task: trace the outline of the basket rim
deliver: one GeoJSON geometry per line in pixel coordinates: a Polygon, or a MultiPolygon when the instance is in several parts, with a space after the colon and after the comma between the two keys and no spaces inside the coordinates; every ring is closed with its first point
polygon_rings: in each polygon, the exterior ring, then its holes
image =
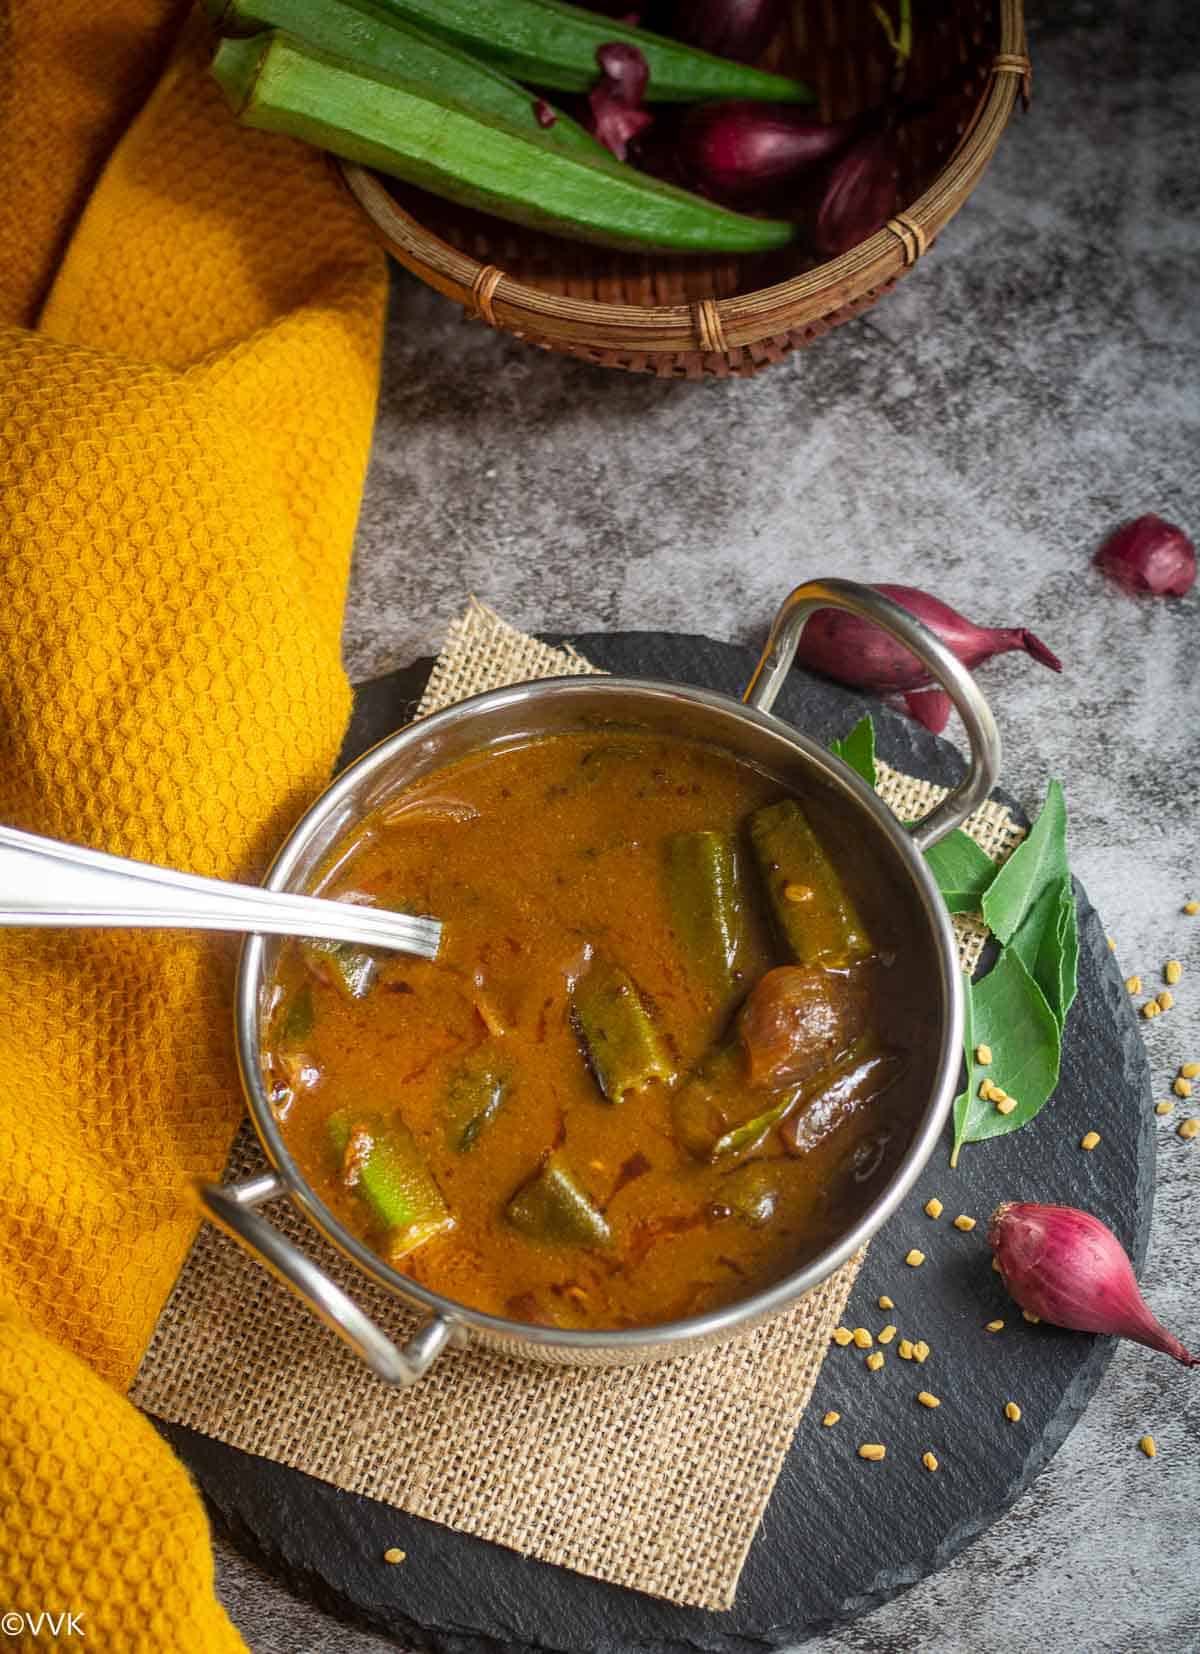
{"type": "Polygon", "coordinates": [[[721,299],[705,298],[685,304],[642,306],[572,298],[533,287],[455,248],[403,210],[378,175],[355,162],[336,160],[347,189],[393,255],[422,279],[493,326],[530,337],[635,352],[728,351],[810,323],[888,283],[913,264],[964,203],[992,157],[1019,95],[1028,103],[1030,70],[1021,0],[998,0],[1000,37],[985,86],[959,142],[927,189],[884,227],[846,253],[771,286],[721,299]]]}

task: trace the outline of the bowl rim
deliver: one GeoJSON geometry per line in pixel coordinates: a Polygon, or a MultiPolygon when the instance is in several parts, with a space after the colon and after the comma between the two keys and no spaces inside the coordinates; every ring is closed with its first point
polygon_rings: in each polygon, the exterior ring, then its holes
{"type": "MultiPolygon", "coordinates": [[[[777,1316],[831,1276],[879,1231],[899,1206],[923,1170],[939,1140],[954,1097],[963,1035],[964,997],[955,935],[949,914],[926,860],[892,811],[844,761],[776,715],[755,709],[722,692],[655,679],[594,674],[542,679],[485,691],[405,726],[375,745],[339,774],[294,825],[281,846],[264,881],[265,889],[285,890],[314,836],[345,807],[366,779],[382,775],[405,750],[479,715],[534,700],[568,702],[575,697],[647,698],[658,703],[683,700],[752,725],[783,741],[830,785],[870,816],[910,877],[930,931],[937,963],[936,986],[942,1009],[941,1035],[929,1098],[899,1165],[887,1183],[838,1241],[768,1287],[719,1308],[671,1322],[621,1329],[563,1329],[493,1315],[437,1293],[392,1267],[346,1228],[310,1185],[287,1145],[266,1094],[260,1062],[260,1015],[267,936],[247,935],[239,958],[234,1007],[236,1053],[243,1087],[258,1139],[285,1192],[310,1224],[372,1281],[392,1295],[449,1323],[484,1334],[490,1342],[596,1353],[649,1351],[659,1345],[702,1347],[777,1316]]],[[[363,814],[339,824],[339,839],[363,814]]]]}

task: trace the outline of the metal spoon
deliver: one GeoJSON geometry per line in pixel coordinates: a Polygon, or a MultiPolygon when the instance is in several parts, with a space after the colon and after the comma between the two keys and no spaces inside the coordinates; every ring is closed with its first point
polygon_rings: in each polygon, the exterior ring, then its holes
{"type": "Polygon", "coordinates": [[[192,875],[76,846],[7,827],[0,827],[0,926],[172,928],[293,935],[389,948],[430,958],[438,956],[442,927],[439,920],[192,875]]]}

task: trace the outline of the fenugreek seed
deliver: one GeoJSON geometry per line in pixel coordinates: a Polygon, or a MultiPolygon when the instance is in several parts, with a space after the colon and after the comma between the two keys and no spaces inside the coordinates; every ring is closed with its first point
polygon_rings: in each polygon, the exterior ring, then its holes
{"type": "Polygon", "coordinates": [[[1171,1100],[1163,1100],[1155,1105],[1155,1113],[1161,1116],[1165,1116],[1172,1113],[1175,1105],[1171,1100]]]}
{"type": "Polygon", "coordinates": [[[907,1339],[901,1339],[897,1347],[897,1352],[901,1359],[908,1360],[913,1359],[914,1349],[913,1343],[907,1339]]]}
{"type": "Polygon", "coordinates": [[[1004,1101],[1008,1098],[1008,1094],[999,1086],[992,1084],[990,1092],[990,1096],[991,1100],[997,1103],[1004,1101]]]}
{"type": "Polygon", "coordinates": [[[992,1052],[990,1046],[985,1043],[981,1043],[976,1047],[975,1054],[975,1059],[978,1064],[986,1066],[992,1062],[992,1052]]]}
{"type": "Polygon", "coordinates": [[[922,1265],[925,1260],[925,1254],[918,1249],[913,1248],[906,1254],[904,1262],[911,1267],[918,1267],[922,1265]]]}
{"type": "Polygon", "coordinates": [[[1135,974],[1128,977],[1125,981],[1125,987],[1130,994],[1139,994],[1142,990],[1142,980],[1140,976],[1135,974]]]}
{"type": "Polygon", "coordinates": [[[993,1100],[994,1094],[994,1085],[990,1078],[985,1077],[981,1082],[978,1088],[978,1095],[983,1100],[993,1100]]]}
{"type": "Polygon", "coordinates": [[[937,1219],[941,1214],[944,1208],[940,1200],[935,1197],[931,1197],[925,1204],[924,1209],[926,1215],[932,1219],[937,1219]]]}
{"type": "Polygon", "coordinates": [[[1004,1329],[1005,1323],[1003,1319],[995,1319],[986,1323],[985,1329],[990,1333],[996,1333],[1004,1329]]]}
{"type": "Polygon", "coordinates": [[[796,883],[787,883],[784,888],[784,896],[790,902],[799,903],[809,900],[813,894],[813,888],[796,883]]]}
{"type": "Polygon", "coordinates": [[[1164,979],[1168,985],[1175,986],[1181,979],[1183,972],[1181,963],[1175,959],[1169,959],[1164,966],[1164,979]]]}
{"type": "Polygon", "coordinates": [[[834,1410],[830,1410],[825,1413],[822,1419],[822,1423],[826,1428],[830,1428],[838,1422],[841,1417],[840,1413],[834,1410]]]}
{"type": "Polygon", "coordinates": [[[1146,1434],[1141,1437],[1138,1444],[1139,1448],[1147,1458],[1153,1459],[1157,1453],[1157,1446],[1153,1435],[1146,1434]]]}
{"type": "Polygon", "coordinates": [[[886,1445],[874,1443],[863,1443],[858,1448],[858,1456],[866,1460],[877,1462],[883,1460],[886,1455],[886,1445]]]}
{"type": "Polygon", "coordinates": [[[885,1311],[894,1309],[895,1306],[893,1301],[888,1295],[881,1295],[877,1300],[879,1309],[885,1311]]]}
{"type": "Polygon", "coordinates": [[[1016,1099],[1005,1096],[995,1101],[995,1107],[998,1112],[1006,1116],[1012,1113],[1018,1107],[1016,1099]]]}
{"type": "Polygon", "coordinates": [[[843,1326],[835,1328],[832,1335],[833,1341],[841,1347],[845,1347],[851,1343],[853,1339],[853,1333],[847,1328],[843,1326]]]}
{"type": "Polygon", "coordinates": [[[1192,1082],[1181,1076],[1176,1078],[1173,1084],[1173,1091],[1180,1097],[1187,1098],[1192,1095],[1192,1082]]]}
{"type": "Polygon", "coordinates": [[[1005,1417],[1011,1422],[1018,1422],[1022,1416],[1020,1406],[1012,1400],[1005,1404],[1004,1411],[1005,1417]]]}
{"type": "Polygon", "coordinates": [[[1200,1118],[1190,1117],[1180,1121],[1177,1130],[1177,1135],[1184,1140],[1191,1140],[1200,1134],[1200,1118]]]}
{"type": "Polygon", "coordinates": [[[1028,1310],[1022,1310],[1023,1319],[1030,1324],[1040,1324],[1041,1317],[1028,1310]]]}
{"type": "Polygon", "coordinates": [[[997,1257],[993,1256],[991,1266],[993,1270],[999,1273],[1002,1273],[1001,1266],[997,1257]]]}
{"type": "Polygon", "coordinates": [[[878,1371],[884,1366],[885,1358],[882,1352],[878,1351],[874,1351],[865,1357],[865,1364],[870,1371],[878,1371]]]}
{"type": "Polygon", "coordinates": [[[1200,902],[1193,900],[1188,900],[1183,906],[1183,912],[1189,916],[1193,916],[1200,912],[1200,902]]]}
{"type": "Polygon", "coordinates": [[[1161,1008],[1156,1000],[1148,1000],[1141,1007],[1141,1015],[1148,1020],[1158,1016],[1161,1012],[1161,1008]]]}
{"type": "Polygon", "coordinates": [[[922,1464],[928,1471],[933,1472],[938,1469],[938,1460],[932,1451],[926,1451],[922,1456],[922,1464]]]}
{"type": "Polygon", "coordinates": [[[881,1344],[886,1345],[891,1343],[895,1336],[898,1330],[895,1325],[888,1324],[877,1334],[877,1341],[881,1344]]]}
{"type": "Polygon", "coordinates": [[[1100,1143],[1101,1139],[1100,1134],[1094,1130],[1090,1130],[1080,1139],[1080,1147],[1087,1151],[1091,1151],[1100,1143]]]}
{"type": "Polygon", "coordinates": [[[1173,1008],[1175,1002],[1173,996],[1169,990],[1163,989],[1157,996],[1157,1002],[1161,1011],[1167,1011],[1173,1008]]]}
{"type": "Polygon", "coordinates": [[[913,1357],[918,1363],[923,1363],[930,1353],[930,1346],[923,1340],[916,1340],[913,1345],[913,1357]]]}
{"type": "Polygon", "coordinates": [[[1200,1062],[1186,1062],[1180,1065],[1179,1072],[1182,1077],[1189,1079],[1193,1079],[1200,1076],[1200,1062]]]}
{"type": "Polygon", "coordinates": [[[853,1340],[856,1346],[861,1349],[869,1349],[872,1345],[874,1340],[868,1329],[859,1326],[853,1330],[853,1340]]]}
{"type": "Polygon", "coordinates": [[[398,1547],[390,1547],[383,1552],[383,1560],[389,1564],[398,1564],[403,1562],[406,1558],[406,1552],[398,1547]]]}
{"type": "Polygon", "coordinates": [[[917,1393],[916,1399],[922,1406],[932,1409],[941,1406],[940,1398],[927,1391],[923,1390],[917,1393]]]}
{"type": "Polygon", "coordinates": [[[977,1220],[967,1215],[959,1214],[953,1221],[954,1227],[964,1233],[972,1231],[976,1226],[977,1220]]]}
{"type": "Polygon", "coordinates": [[[1108,947],[1110,951],[1115,952],[1117,945],[1115,938],[1110,936],[1106,938],[1108,947]]]}

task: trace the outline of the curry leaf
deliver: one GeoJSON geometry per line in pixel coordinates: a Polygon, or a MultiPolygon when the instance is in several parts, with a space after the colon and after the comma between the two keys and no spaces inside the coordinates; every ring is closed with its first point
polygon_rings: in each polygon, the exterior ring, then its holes
{"type": "Polygon", "coordinates": [[[1028,835],[1007,860],[985,894],[982,909],[985,921],[1001,942],[1006,943],[1013,938],[1030,910],[1049,886],[1059,886],[1068,873],[1066,846],[1067,818],[1061,785],[1053,779],[1049,784],[1045,803],[1028,835]]]}
{"type": "Polygon", "coordinates": [[[871,715],[867,713],[844,738],[836,739],[830,743],[830,750],[850,766],[873,788],[876,782],[875,745],[875,733],[871,715]]]}
{"type": "Polygon", "coordinates": [[[1016,951],[1039,986],[1061,1030],[1076,992],[1078,956],[1078,932],[1074,895],[1069,873],[1065,873],[1057,882],[1046,887],[1027,913],[1009,947],[1016,951]]]}
{"type": "Polygon", "coordinates": [[[1053,1093],[1058,1080],[1061,1050],[1059,1025],[1042,992],[1015,949],[1005,947],[996,965],[972,990],[973,1040],[991,1047],[992,1058],[987,1077],[1018,1103],[1012,1113],[1002,1114],[992,1102],[979,1097],[977,1084],[970,1087],[960,1121],[956,1106],[956,1136],[959,1143],[979,1141],[1013,1131],[1035,1117],[1053,1093]]]}
{"type": "Polygon", "coordinates": [[[961,829],[956,829],[925,852],[926,861],[930,866],[947,906],[951,912],[978,911],[985,893],[998,874],[996,863],[961,829]]]}
{"type": "Polygon", "coordinates": [[[975,1094],[975,1044],[972,982],[968,973],[963,972],[964,996],[964,1013],[963,1040],[965,1063],[965,1089],[955,1100],[953,1106],[954,1139],[949,1166],[955,1167],[963,1143],[972,1099],[975,1094]]]}

